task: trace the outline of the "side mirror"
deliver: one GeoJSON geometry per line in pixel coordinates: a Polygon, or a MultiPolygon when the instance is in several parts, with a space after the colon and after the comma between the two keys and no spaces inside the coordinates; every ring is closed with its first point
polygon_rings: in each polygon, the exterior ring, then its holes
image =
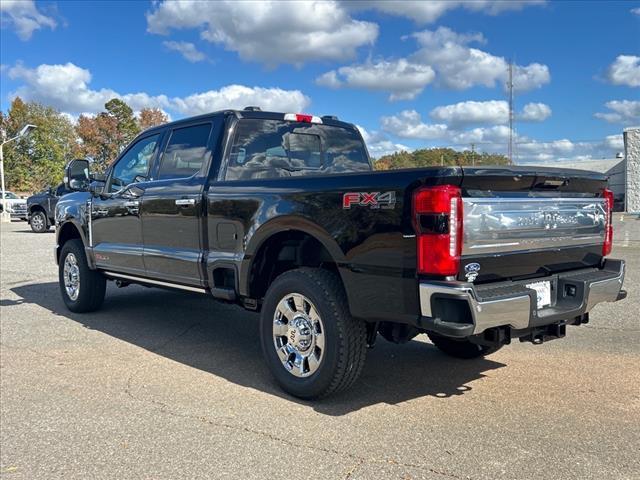
{"type": "Polygon", "coordinates": [[[89,184],[90,178],[89,162],[85,159],[74,159],[69,162],[65,168],[64,183],[68,190],[75,190],[73,191],[85,190],[89,184]]]}

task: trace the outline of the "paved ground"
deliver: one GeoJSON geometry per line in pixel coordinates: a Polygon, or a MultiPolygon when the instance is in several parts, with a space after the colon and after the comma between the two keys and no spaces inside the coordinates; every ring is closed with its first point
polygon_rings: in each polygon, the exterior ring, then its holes
{"type": "MultiPolygon", "coordinates": [[[[424,339],[401,347],[382,341],[370,352],[362,378],[351,391],[320,403],[305,403],[286,397],[274,386],[262,362],[257,335],[257,317],[234,307],[218,304],[205,298],[134,286],[119,290],[110,285],[103,310],[93,315],[70,315],[60,300],[52,254],[54,233],[34,235],[23,222],[1,226],[0,477],[10,479],[136,478],[147,479],[206,478],[273,479],[288,478],[341,479],[530,479],[640,479],[640,243],[628,234],[614,252],[630,262],[626,284],[630,297],[626,301],[597,307],[588,326],[570,328],[568,338],[540,345],[515,344],[482,361],[457,361],[446,358],[424,339]]],[[[631,217],[623,227],[631,232],[631,217]]]]}

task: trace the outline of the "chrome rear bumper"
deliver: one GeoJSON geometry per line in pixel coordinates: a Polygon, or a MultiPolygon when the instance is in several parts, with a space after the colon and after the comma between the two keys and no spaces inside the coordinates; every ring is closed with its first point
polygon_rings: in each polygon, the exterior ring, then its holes
{"type": "Polygon", "coordinates": [[[613,302],[624,297],[622,289],[625,271],[625,261],[607,259],[602,269],[588,269],[562,273],[543,278],[514,282],[504,282],[486,285],[476,285],[465,282],[420,282],[419,293],[422,318],[421,324],[426,328],[448,336],[461,337],[480,334],[486,330],[495,327],[508,326],[518,330],[545,325],[564,320],[571,320],[587,313],[596,305],[603,302],[613,302]],[[551,282],[552,294],[552,305],[538,309],[535,290],[526,287],[526,284],[543,280],[551,282]]]}

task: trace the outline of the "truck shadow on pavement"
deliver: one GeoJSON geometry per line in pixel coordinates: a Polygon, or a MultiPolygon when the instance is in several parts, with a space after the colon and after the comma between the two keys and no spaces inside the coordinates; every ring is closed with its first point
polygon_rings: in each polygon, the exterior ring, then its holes
{"type": "Polygon", "coordinates": [[[486,372],[506,366],[501,363],[487,359],[459,360],[447,357],[430,344],[422,341],[413,341],[403,345],[392,344],[379,337],[375,348],[369,351],[362,376],[350,390],[320,401],[306,402],[291,397],[280,390],[264,364],[258,336],[258,315],[232,305],[221,304],[203,295],[191,294],[133,286],[120,290],[110,283],[104,305],[100,311],[88,314],[75,314],[68,311],[62,302],[57,282],[49,282],[18,286],[11,289],[22,300],[2,300],[2,307],[17,308],[23,303],[37,304],[55,314],[172,360],[223,378],[231,382],[308,406],[320,413],[333,416],[339,416],[379,403],[394,404],[425,396],[448,398],[469,393],[473,389],[467,384],[485,376],[486,372]]]}

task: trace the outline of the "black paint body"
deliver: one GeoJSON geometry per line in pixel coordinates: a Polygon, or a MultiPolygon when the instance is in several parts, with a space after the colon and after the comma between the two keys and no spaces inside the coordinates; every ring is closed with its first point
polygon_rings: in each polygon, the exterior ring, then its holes
{"type": "MultiPolygon", "coordinates": [[[[549,168],[503,167],[490,168],[442,167],[311,176],[298,176],[264,179],[221,181],[219,173],[225,166],[230,134],[239,117],[282,119],[282,115],[263,112],[227,111],[181,121],[149,130],[142,135],[162,134],[160,152],[167,141],[168,131],[179,126],[209,122],[213,125],[205,165],[200,173],[188,179],[154,181],[158,155],[156,151],[149,181],[136,182],[133,191],[111,197],[79,192],[65,196],[57,207],[58,243],[75,227],[86,245],[90,264],[96,268],[211,290],[216,288],[213,271],[221,266],[235,271],[235,300],[260,300],[254,282],[255,261],[263,252],[260,248],[274,235],[295,231],[314,237],[329,254],[343,281],[353,316],[372,321],[387,321],[415,324],[420,315],[416,266],[416,243],[411,207],[413,191],[423,185],[451,184],[461,186],[464,195],[534,195],[546,193],[544,179],[567,180],[553,192],[558,195],[575,194],[597,196],[606,185],[606,177],[592,172],[570,171],[549,168]],[[341,203],[345,192],[386,192],[395,191],[395,208],[377,209],[361,206],[344,209],[341,203]],[[176,199],[193,199],[193,205],[175,206],[176,199]]],[[[482,259],[483,275],[479,282],[532,277],[601,264],[601,252],[591,247],[501,255],[482,259]]],[[[326,118],[325,124],[352,129],[353,125],[326,118]]]]}

